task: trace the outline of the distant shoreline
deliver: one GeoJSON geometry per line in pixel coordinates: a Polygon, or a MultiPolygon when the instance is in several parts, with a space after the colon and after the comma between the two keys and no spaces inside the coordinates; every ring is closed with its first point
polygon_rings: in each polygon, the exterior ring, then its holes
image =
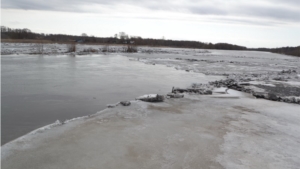
{"type": "MultiPolygon", "coordinates": [[[[213,50],[229,50],[236,51],[234,50],[241,51],[253,51],[268,52],[292,56],[300,57],[300,46],[296,47],[292,47],[272,48],[273,49],[265,48],[249,48],[244,50],[236,49],[212,49],[206,48],[208,49],[202,48],[185,47],[171,46],[167,46],[151,45],[147,45],[127,44],[123,44],[109,43],[105,43],[85,42],[80,42],[82,43],[77,43],[75,44],[90,45],[97,45],[116,46],[126,46],[131,45],[144,47],[161,48],[175,48],[190,49],[194,49],[213,50]]],[[[53,44],[53,43],[60,44],[74,44],[74,42],[67,41],[63,42],[59,42],[48,40],[28,39],[1,39],[1,43],[34,43],[53,44]]]]}

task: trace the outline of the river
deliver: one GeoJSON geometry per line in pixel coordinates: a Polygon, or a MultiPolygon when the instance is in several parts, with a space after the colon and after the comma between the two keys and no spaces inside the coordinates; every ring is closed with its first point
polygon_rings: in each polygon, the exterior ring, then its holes
{"type": "Polygon", "coordinates": [[[2,145],[31,131],[51,123],[57,120],[63,121],[67,119],[93,114],[101,110],[105,109],[107,104],[115,103],[124,100],[132,100],[136,97],[144,94],[153,93],[165,94],[171,91],[172,86],[181,87],[186,87],[194,83],[201,83],[221,78],[216,76],[206,76],[203,74],[183,71],[161,65],[149,65],[136,61],[132,61],[127,57],[116,54],[108,55],[92,55],[78,56],[60,55],[56,56],[40,55],[13,55],[1,56],[1,69],[2,73],[1,78],[1,120],[2,124],[1,141],[2,145]]]}

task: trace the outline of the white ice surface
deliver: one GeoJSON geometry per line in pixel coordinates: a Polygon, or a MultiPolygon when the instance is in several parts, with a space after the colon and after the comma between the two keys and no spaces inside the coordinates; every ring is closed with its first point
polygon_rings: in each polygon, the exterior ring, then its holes
{"type": "Polygon", "coordinates": [[[250,82],[246,82],[253,85],[262,85],[266,86],[275,87],[275,86],[276,85],[272,84],[262,81],[248,81],[250,82]]]}
{"type": "Polygon", "coordinates": [[[241,92],[231,89],[228,89],[226,93],[225,90],[228,88],[215,88],[213,92],[217,93],[210,96],[208,97],[217,98],[230,98],[237,99],[241,97],[251,97],[251,95],[241,92]]]}
{"type": "Polygon", "coordinates": [[[213,94],[227,94],[227,91],[225,91],[230,89],[223,87],[219,87],[221,88],[214,88],[213,90],[213,94]]]}
{"type": "Polygon", "coordinates": [[[8,143],[2,147],[2,168],[26,169],[65,168],[159,168],[223,168],[230,169],[267,168],[271,169],[282,168],[296,169],[300,164],[300,112],[299,105],[276,102],[253,98],[246,94],[232,90],[228,90],[228,95],[239,96],[239,99],[210,98],[209,96],[197,95],[187,95],[181,99],[168,99],[162,103],[149,103],[138,101],[133,101],[131,106],[127,107],[120,106],[102,111],[88,118],[82,118],[33,135],[28,135],[26,139],[8,143]]]}
{"type": "Polygon", "coordinates": [[[234,118],[227,127],[228,131],[224,138],[224,143],[221,147],[223,154],[218,155],[217,160],[227,169],[240,169],[261,168],[280,169],[284,168],[295,169],[300,166],[300,127],[299,123],[300,117],[300,107],[297,105],[284,105],[280,103],[256,99],[258,100],[252,100],[246,103],[240,102],[237,108],[241,111],[239,115],[232,114],[230,118],[234,118]],[[250,109],[245,107],[245,105],[253,107],[250,109]]]}
{"type": "Polygon", "coordinates": [[[157,96],[157,94],[145,94],[147,95],[140,96],[135,99],[141,99],[152,98],[156,98],[157,96]]]}
{"type": "Polygon", "coordinates": [[[300,86],[300,82],[290,81],[286,81],[288,82],[283,82],[293,86],[300,86]]]}
{"type": "Polygon", "coordinates": [[[67,120],[66,120],[62,123],[66,124],[77,120],[89,118],[89,116],[81,116],[83,117],[78,117],[67,120]]]}

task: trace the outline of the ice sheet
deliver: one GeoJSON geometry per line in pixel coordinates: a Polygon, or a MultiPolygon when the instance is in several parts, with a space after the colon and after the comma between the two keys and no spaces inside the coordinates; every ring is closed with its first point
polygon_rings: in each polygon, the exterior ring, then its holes
{"type": "Polygon", "coordinates": [[[229,90],[230,95],[241,95],[239,99],[231,99],[213,98],[201,95],[188,95],[181,99],[168,99],[163,103],[149,103],[138,101],[133,101],[131,106],[127,107],[120,106],[102,111],[88,118],[82,118],[37,134],[32,139],[17,143],[10,143],[3,146],[4,150],[2,160],[2,168],[28,169],[43,168],[91,168],[100,166],[104,168],[116,168],[120,166],[124,168],[195,168],[203,167],[208,168],[295,168],[299,167],[300,146],[299,142],[300,136],[300,114],[298,105],[289,104],[245,97],[240,92],[229,90]],[[20,149],[20,145],[29,145],[24,149],[20,149]],[[45,160],[51,162],[45,164],[45,160]]]}

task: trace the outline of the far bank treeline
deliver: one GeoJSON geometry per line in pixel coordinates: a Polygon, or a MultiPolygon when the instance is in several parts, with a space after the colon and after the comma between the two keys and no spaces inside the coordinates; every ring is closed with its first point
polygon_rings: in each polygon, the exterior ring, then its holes
{"type": "Polygon", "coordinates": [[[115,37],[101,37],[87,36],[83,34],[83,36],[79,36],[60,34],[51,34],[35,33],[30,30],[26,28],[22,29],[12,29],[1,25],[1,40],[7,39],[20,40],[41,40],[53,42],[58,43],[70,43],[74,42],[81,43],[89,43],[112,44],[128,44],[154,46],[175,47],[186,48],[209,49],[235,50],[247,50],[266,51],[276,53],[291,55],[300,57],[300,46],[296,47],[268,48],[251,48],[251,49],[241,46],[225,43],[215,43],[217,44],[199,42],[197,41],[185,41],[171,40],[142,38],[140,37],[127,37],[129,36],[119,38],[115,37]]]}

